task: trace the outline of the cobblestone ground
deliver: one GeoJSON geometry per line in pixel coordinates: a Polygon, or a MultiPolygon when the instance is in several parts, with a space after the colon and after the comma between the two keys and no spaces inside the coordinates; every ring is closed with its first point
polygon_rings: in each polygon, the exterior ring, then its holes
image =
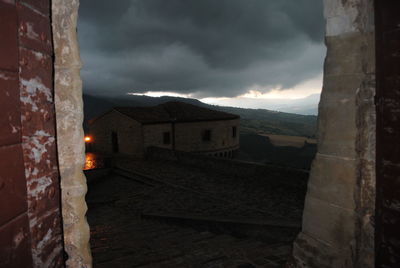
{"type": "Polygon", "coordinates": [[[237,238],[224,234],[216,234],[206,231],[200,231],[194,228],[141,219],[140,214],[142,203],[133,211],[132,195],[149,191],[149,187],[118,176],[112,176],[95,184],[88,195],[88,201],[89,207],[88,218],[91,228],[91,244],[94,261],[94,267],[172,267],[262,267],[282,267],[290,250],[290,243],[266,243],[251,239],[237,238]]]}
{"type": "MultiPolygon", "coordinates": [[[[165,200],[169,198],[174,198],[169,202],[175,202],[174,206],[160,208],[160,206],[154,206],[150,209],[176,210],[180,208],[187,209],[189,213],[203,209],[199,204],[204,205],[204,213],[208,215],[212,214],[225,216],[226,214],[256,218],[267,218],[301,224],[301,220],[307,181],[304,179],[305,175],[299,173],[299,180],[291,178],[287,178],[284,172],[272,172],[269,174],[264,174],[241,176],[221,171],[217,172],[191,166],[180,165],[178,162],[170,161],[137,161],[127,160],[120,162],[119,166],[124,169],[149,176],[173,186],[179,186],[182,193],[189,189],[193,195],[197,193],[197,196],[192,200],[186,195],[173,196],[165,192],[172,191],[178,191],[178,189],[165,188],[161,191],[157,191],[160,200],[165,200]],[[202,202],[196,202],[200,198],[202,202]],[[216,209],[211,209],[213,205],[216,209]]],[[[150,198],[155,201],[154,197],[150,198]]]]}
{"type": "Polygon", "coordinates": [[[87,199],[89,208],[88,219],[91,229],[91,244],[95,267],[210,267],[236,267],[240,268],[263,267],[283,267],[291,248],[293,233],[275,232],[274,236],[279,236],[283,239],[260,239],[248,237],[240,237],[221,232],[215,233],[190,225],[174,224],[168,221],[144,219],[143,214],[167,213],[177,215],[193,215],[220,218],[224,217],[257,220],[265,219],[300,224],[303,201],[295,202],[302,197],[296,187],[284,189],[285,185],[275,184],[273,190],[263,184],[263,179],[255,178],[247,178],[252,184],[246,183],[246,178],[234,178],[221,174],[211,174],[204,170],[181,166],[171,162],[128,161],[123,164],[124,168],[146,175],[115,173],[90,184],[87,199]]]}

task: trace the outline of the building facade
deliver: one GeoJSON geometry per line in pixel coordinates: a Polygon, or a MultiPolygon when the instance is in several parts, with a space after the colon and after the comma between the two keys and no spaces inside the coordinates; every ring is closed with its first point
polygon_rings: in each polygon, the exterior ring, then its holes
{"type": "Polygon", "coordinates": [[[90,133],[93,140],[92,149],[97,152],[109,154],[120,153],[143,157],[148,147],[156,147],[178,151],[204,154],[210,156],[232,158],[239,148],[239,116],[180,102],[169,102],[153,107],[117,107],[90,122],[90,133]]]}

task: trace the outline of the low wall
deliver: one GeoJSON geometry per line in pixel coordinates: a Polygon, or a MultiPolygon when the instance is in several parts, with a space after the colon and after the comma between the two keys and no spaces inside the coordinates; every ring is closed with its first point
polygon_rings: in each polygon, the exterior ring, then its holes
{"type": "Polygon", "coordinates": [[[306,183],[309,174],[308,171],[299,169],[269,164],[263,164],[220,158],[212,157],[184,152],[174,151],[156,147],[149,147],[146,153],[146,158],[156,160],[178,161],[184,165],[193,166],[224,173],[233,175],[242,176],[259,174],[264,175],[273,175],[268,177],[274,178],[273,174],[280,174],[285,173],[288,179],[287,181],[289,184],[291,180],[302,180],[306,183]]]}

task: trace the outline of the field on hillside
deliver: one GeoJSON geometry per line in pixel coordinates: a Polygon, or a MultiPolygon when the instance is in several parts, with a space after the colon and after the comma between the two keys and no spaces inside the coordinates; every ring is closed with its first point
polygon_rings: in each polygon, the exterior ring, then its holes
{"type": "Polygon", "coordinates": [[[306,142],[309,144],[313,144],[314,146],[317,142],[316,139],[308,138],[300,136],[277,135],[274,134],[259,134],[262,136],[268,137],[271,143],[275,146],[290,146],[298,148],[300,148],[304,146],[306,142]]]}
{"type": "Polygon", "coordinates": [[[313,159],[314,159],[317,149],[315,140],[304,137],[296,136],[274,135],[261,135],[252,133],[240,135],[240,148],[238,156],[238,159],[245,161],[274,164],[309,170],[313,159]],[[308,143],[304,143],[306,139],[308,143]]]}

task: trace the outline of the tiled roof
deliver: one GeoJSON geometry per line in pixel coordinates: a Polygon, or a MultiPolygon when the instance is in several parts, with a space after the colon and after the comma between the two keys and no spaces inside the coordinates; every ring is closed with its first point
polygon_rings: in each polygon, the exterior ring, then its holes
{"type": "Polygon", "coordinates": [[[152,107],[116,107],[113,109],[135,120],[144,124],[175,122],[185,122],[208,121],[239,119],[238,115],[222,112],[194,105],[181,102],[169,102],[152,107]]]}

